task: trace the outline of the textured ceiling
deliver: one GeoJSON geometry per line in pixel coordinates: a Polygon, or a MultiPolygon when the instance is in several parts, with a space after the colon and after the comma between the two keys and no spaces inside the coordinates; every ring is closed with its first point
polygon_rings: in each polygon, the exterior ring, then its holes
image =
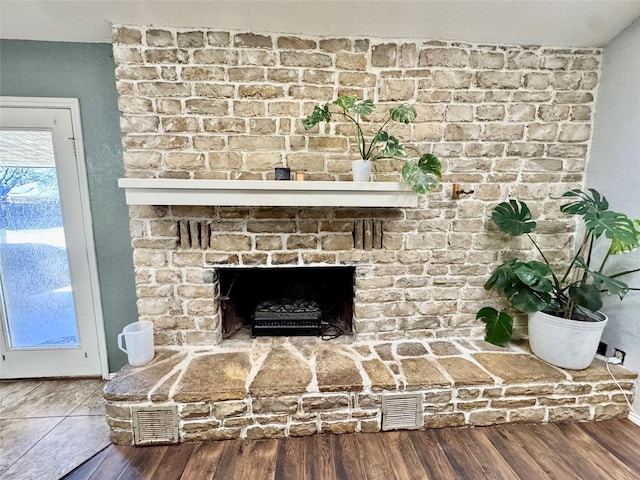
{"type": "Polygon", "coordinates": [[[603,46],[640,15],[640,0],[574,1],[555,0],[537,1],[514,0],[508,1],[478,0],[474,1],[440,0],[329,1],[325,0],[257,1],[197,1],[183,0],[161,1],[112,1],[0,0],[0,38],[88,42],[110,42],[110,23],[164,26],[199,27],[256,32],[338,36],[352,35],[369,37],[438,39],[485,43],[567,46],[603,46]]]}

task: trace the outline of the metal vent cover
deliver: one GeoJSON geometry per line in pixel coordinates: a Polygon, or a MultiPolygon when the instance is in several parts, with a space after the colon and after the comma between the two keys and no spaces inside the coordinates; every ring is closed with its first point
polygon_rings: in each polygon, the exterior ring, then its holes
{"type": "Polygon", "coordinates": [[[154,406],[152,407],[132,407],[132,415],[134,438],[134,445],[165,444],[174,444],[179,442],[177,406],[154,406]]]}
{"type": "Polygon", "coordinates": [[[200,249],[204,250],[208,249],[211,236],[211,227],[209,221],[203,220],[181,220],[176,222],[180,247],[184,249],[200,249]]]}
{"type": "Polygon", "coordinates": [[[382,431],[398,429],[417,429],[423,427],[422,394],[398,394],[396,395],[387,395],[382,397],[382,431]]]}
{"type": "Polygon", "coordinates": [[[354,242],[354,248],[359,249],[370,250],[383,248],[383,225],[382,220],[369,218],[364,219],[358,219],[354,221],[354,228],[353,232],[354,242]]]}

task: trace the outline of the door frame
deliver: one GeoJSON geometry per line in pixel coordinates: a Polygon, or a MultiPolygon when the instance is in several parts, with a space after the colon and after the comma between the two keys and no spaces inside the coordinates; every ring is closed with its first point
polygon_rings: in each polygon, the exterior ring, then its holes
{"type": "Polygon", "coordinates": [[[75,168],[78,179],[80,201],[82,230],[86,247],[86,258],[89,269],[89,287],[92,293],[91,301],[95,322],[100,372],[103,379],[109,379],[106,338],[95,249],[88,182],[79,102],[78,98],[22,97],[0,96],[0,106],[12,108],[57,109],[70,110],[75,146],[75,168]]]}

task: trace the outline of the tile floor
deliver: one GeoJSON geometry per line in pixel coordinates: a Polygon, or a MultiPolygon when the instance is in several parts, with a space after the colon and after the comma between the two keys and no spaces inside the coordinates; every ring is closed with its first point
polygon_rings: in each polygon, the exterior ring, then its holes
{"type": "Polygon", "coordinates": [[[85,379],[75,380],[66,379],[62,380],[25,380],[0,382],[0,477],[4,480],[57,480],[109,444],[109,431],[105,420],[102,393],[104,381],[100,379],[85,379]]]}

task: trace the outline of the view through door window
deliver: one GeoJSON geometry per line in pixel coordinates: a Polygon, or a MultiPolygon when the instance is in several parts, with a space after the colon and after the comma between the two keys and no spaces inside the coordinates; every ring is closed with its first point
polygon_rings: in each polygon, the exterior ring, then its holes
{"type": "Polygon", "coordinates": [[[17,348],[33,347],[78,346],[78,337],[76,319],[71,285],[51,131],[45,130],[0,130],[0,289],[4,306],[3,317],[10,347],[17,348]]]}

